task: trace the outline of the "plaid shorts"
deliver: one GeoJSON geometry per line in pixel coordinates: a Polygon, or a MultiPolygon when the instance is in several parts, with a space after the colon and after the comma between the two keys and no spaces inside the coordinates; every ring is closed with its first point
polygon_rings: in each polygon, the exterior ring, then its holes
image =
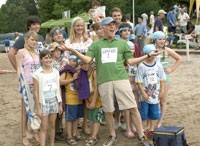
{"type": "Polygon", "coordinates": [[[45,99],[45,105],[43,105],[41,104],[42,115],[44,116],[48,116],[50,114],[54,114],[58,113],[59,107],[58,102],[56,96],[55,98],[47,99],[45,99]]]}

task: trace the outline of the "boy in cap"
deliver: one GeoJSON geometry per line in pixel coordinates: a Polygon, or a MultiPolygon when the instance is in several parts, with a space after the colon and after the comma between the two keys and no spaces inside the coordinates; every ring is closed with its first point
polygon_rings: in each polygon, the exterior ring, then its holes
{"type": "Polygon", "coordinates": [[[67,46],[64,46],[66,50],[70,51],[77,56],[82,60],[87,63],[91,62],[94,57],[95,59],[97,71],[97,80],[98,88],[100,95],[104,112],[106,117],[106,122],[109,129],[110,135],[107,141],[102,146],[110,146],[114,145],[117,141],[117,135],[114,128],[114,121],[113,117],[114,105],[114,97],[115,95],[119,106],[119,110],[129,110],[131,113],[131,118],[133,122],[136,127],[138,134],[139,142],[139,146],[149,146],[148,142],[147,142],[143,132],[142,123],[140,115],[138,111],[137,106],[128,77],[127,73],[124,66],[124,60],[130,65],[137,64],[149,57],[158,55],[161,52],[152,52],[139,58],[134,59],[131,51],[125,40],[115,38],[115,33],[117,29],[116,25],[116,21],[112,17],[107,17],[101,20],[101,24],[104,31],[105,36],[102,38],[92,43],[87,52],[85,56],[74,49],[76,48],[67,48],[67,46]]]}
{"type": "MultiPolygon", "coordinates": [[[[144,60],[138,67],[136,75],[136,82],[138,85],[140,92],[139,97],[140,107],[139,111],[143,122],[143,128],[147,123],[147,119],[149,119],[150,123],[150,127],[146,127],[145,129],[149,129],[148,133],[147,131],[147,136],[148,138],[152,138],[154,129],[155,129],[156,121],[157,120],[161,118],[161,114],[159,108],[159,99],[163,97],[164,92],[164,88],[165,74],[162,65],[155,60],[156,56],[151,56],[151,57],[144,60]]],[[[156,49],[154,45],[153,44],[149,44],[149,45],[144,46],[143,50],[144,54],[148,54],[148,53],[156,51],[156,49]]]]}

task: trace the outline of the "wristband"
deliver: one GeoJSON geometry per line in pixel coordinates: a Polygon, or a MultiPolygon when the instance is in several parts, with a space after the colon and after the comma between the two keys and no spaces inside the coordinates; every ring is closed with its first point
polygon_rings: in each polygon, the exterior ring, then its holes
{"type": "Polygon", "coordinates": [[[152,57],[150,55],[150,53],[147,54],[148,58],[152,57]]]}

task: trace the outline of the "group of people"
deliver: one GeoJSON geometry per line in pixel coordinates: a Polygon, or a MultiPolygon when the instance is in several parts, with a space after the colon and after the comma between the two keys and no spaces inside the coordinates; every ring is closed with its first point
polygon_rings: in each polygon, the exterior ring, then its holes
{"type": "MultiPolygon", "coordinates": [[[[166,109],[166,100],[170,82],[169,74],[176,70],[180,64],[182,59],[178,54],[171,49],[165,46],[165,34],[161,31],[159,31],[155,21],[155,31],[152,35],[153,43],[143,46],[135,42],[135,39],[141,40],[144,34],[134,37],[134,32],[130,24],[122,21],[122,11],[116,7],[110,10],[110,17],[105,17],[98,23],[92,25],[93,35],[88,36],[83,19],[79,17],[74,18],[71,23],[69,38],[64,41],[62,31],[59,27],[54,27],[49,33],[51,44],[46,48],[43,47],[43,37],[37,34],[40,29],[40,21],[38,17],[34,16],[30,16],[27,21],[27,28],[28,32],[24,35],[19,37],[8,53],[9,60],[18,73],[20,92],[22,95],[22,107],[23,111],[22,120],[22,141],[25,146],[33,146],[29,140],[33,138],[40,143],[41,146],[45,146],[47,133],[47,129],[49,129],[50,141],[50,145],[54,146],[55,140],[65,140],[68,145],[77,145],[79,140],[84,140],[86,146],[91,146],[96,144],[101,136],[99,133],[100,123],[105,120],[109,133],[109,137],[102,146],[111,146],[117,143],[116,123],[120,123],[120,117],[124,117],[126,133],[124,133],[127,138],[132,138],[137,134],[139,146],[148,146],[152,144],[151,140],[154,129],[161,126],[166,109]],[[78,129],[80,118],[83,118],[82,130],[86,134],[91,136],[87,137],[83,136],[78,129]],[[66,135],[63,135],[63,127],[62,118],[65,114],[66,126],[66,135]],[[168,65],[170,56],[175,60],[174,64],[168,65]],[[27,121],[29,121],[32,131],[28,130],[27,121]]],[[[143,18],[138,18],[139,23],[143,18]]],[[[158,12],[165,12],[161,10],[158,12]]]]}

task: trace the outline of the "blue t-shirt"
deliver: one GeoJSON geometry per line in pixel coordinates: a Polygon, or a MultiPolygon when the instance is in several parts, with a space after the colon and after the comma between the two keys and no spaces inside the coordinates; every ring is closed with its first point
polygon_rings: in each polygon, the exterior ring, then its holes
{"type": "Polygon", "coordinates": [[[169,27],[175,27],[176,22],[175,21],[175,16],[174,15],[170,10],[167,14],[167,26],[169,27]],[[173,25],[170,23],[170,19],[171,21],[174,25],[175,26],[171,26],[173,25]]]}
{"type": "Polygon", "coordinates": [[[154,31],[155,33],[155,28],[158,27],[158,31],[163,31],[163,25],[162,20],[157,17],[154,24],[154,31]]]}
{"type": "Polygon", "coordinates": [[[136,31],[136,36],[140,36],[138,37],[142,36],[143,32],[145,35],[146,31],[146,26],[143,22],[142,24],[137,24],[134,29],[135,33],[136,31]]]}

